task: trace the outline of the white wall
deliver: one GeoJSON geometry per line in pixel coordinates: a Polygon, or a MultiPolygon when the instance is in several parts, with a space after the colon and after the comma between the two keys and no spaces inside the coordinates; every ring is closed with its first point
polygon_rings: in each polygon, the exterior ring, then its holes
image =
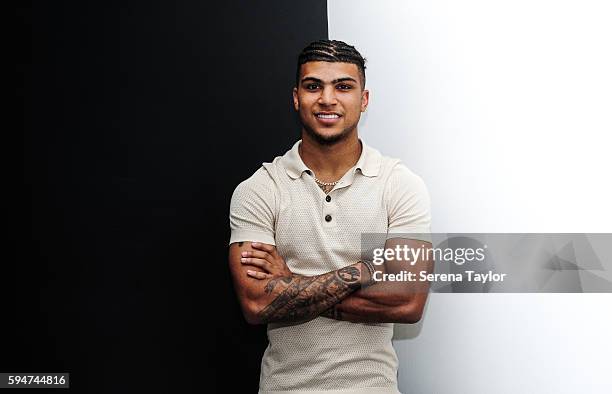
{"type": "MultiPolygon", "coordinates": [[[[474,0],[382,1],[328,0],[329,38],[343,40],[356,46],[367,58],[367,85],[371,92],[371,104],[361,123],[360,134],[370,144],[391,156],[399,157],[426,181],[432,197],[433,232],[612,232],[612,187],[610,183],[612,127],[612,3],[605,1],[496,1],[474,0]]],[[[612,392],[612,383],[606,376],[612,363],[612,294],[432,294],[425,319],[419,327],[402,327],[416,337],[395,341],[401,361],[400,386],[403,392],[429,393],[554,392],[612,392]]]]}

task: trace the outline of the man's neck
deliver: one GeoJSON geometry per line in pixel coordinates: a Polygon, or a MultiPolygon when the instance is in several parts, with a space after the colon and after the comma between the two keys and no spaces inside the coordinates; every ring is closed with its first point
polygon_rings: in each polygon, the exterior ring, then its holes
{"type": "Polygon", "coordinates": [[[310,138],[306,133],[302,133],[302,139],[299,152],[302,160],[306,166],[315,172],[315,176],[320,180],[324,182],[333,182],[339,179],[352,167],[357,163],[361,154],[362,148],[356,132],[343,140],[331,145],[322,145],[310,138]]]}

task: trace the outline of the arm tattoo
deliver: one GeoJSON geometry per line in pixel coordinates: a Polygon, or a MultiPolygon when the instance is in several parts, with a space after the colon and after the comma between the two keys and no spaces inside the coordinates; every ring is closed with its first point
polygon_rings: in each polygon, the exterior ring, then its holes
{"type": "Polygon", "coordinates": [[[267,285],[265,286],[264,290],[266,294],[270,294],[276,286],[277,285],[279,281],[281,281],[287,285],[291,283],[292,277],[282,277],[280,278],[275,278],[269,281],[267,285]]]}
{"type": "Polygon", "coordinates": [[[273,293],[278,288],[276,298],[258,314],[264,322],[286,322],[307,321],[319,315],[361,287],[361,272],[356,266],[348,266],[338,270],[315,276],[292,275],[291,277],[276,278],[269,281],[265,288],[267,294],[273,293]]]}
{"type": "Polygon", "coordinates": [[[342,304],[342,300],[327,310],[321,313],[320,316],[327,317],[331,319],[340,320],[342,320],[342,314],[340,310],[337,307],[342,304]]]}

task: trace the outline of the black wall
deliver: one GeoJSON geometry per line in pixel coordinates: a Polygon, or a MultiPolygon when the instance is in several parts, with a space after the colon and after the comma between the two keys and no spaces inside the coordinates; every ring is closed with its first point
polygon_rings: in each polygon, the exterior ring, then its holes
{"type": "Polygon", "coordinates": [[[299,136],[299,126],[290,104],[297,53],[311,40],[327,37],[326,1],[271,1],[177,2],[151,1],[131,2],[39,1],[17,7],[17,116],[22,126],[23,139],[16,137],[15,162],[23,165],[23,177],[18,173],[13,195],[21,204],[9,209],[11,258],[8,280],[14,286],[8,303],[14,313],[4,320],[11,332],[9,346],[1,351],[1,372],[71,372],[71,392],[106,393],[141,392],[156,393],[225,391],[239,387],[255,393],[258,385],[260,358],[266,345],[265,328],[246,325],[239,310],[227,267],[228,207],[233,188],[266,161],[284,153],[299,136]]]}

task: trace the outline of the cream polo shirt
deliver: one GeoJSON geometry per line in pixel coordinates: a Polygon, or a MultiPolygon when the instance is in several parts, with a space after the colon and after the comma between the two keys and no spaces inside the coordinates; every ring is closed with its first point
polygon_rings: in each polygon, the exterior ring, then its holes
{"type": "MultiPolygon", "coordinates": [[[[304,275],[317,275],[355,263],[361,256],[361,233],[413,233],[426,234],[430,232],[430,207],[429,196],[424,182],[398,160],[386,157],[362,142],[362,152],[356,165],[345,174],[331,192],[327,195],[317,186],[311,170],[304,164],[298,152],[300,140],[284,155],[266,163],[249,178],[237,186],[232,197],[230,208],[231,243],[242,241],[256,241],[274,245],[292,272],[304,275]]],[[[392,345],[393,323],[354,323],[319,317],[302,324],[270,323],[267,329],[269,344],[262,359],[260,379],[260,393],[280,394],[285,393],[329,394],[342,393],[397,393],[397,357],[392,345]]]]}

